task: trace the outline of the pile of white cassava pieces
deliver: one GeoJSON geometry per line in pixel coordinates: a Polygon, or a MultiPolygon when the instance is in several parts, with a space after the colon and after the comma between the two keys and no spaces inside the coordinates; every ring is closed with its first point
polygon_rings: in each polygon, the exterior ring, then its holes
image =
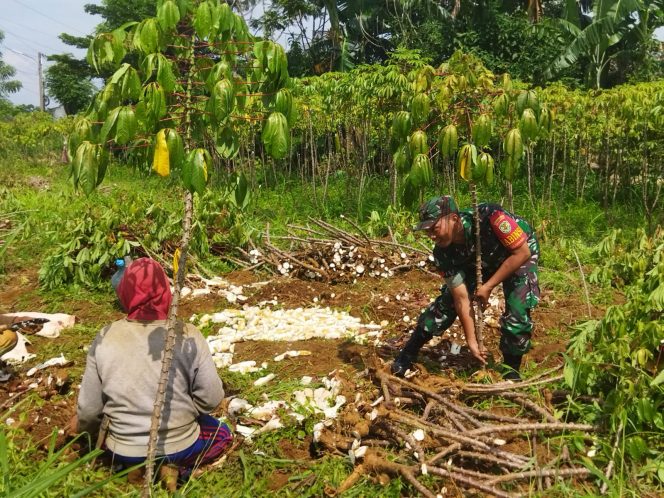
{"type": "Polygon", "coordinates": [[[229,258],[235,263],[245,268],[254,269],[260,267],[272,273],[313,280],[322,280],[332,282],[346,282],[365,277],[382,278],[392,277],[397,272],[415,268],[424,271],[430,271],[433,260],[429,250],[423,246],[418,248],[399,243],[394,240],[380,240],[369,238],[359,227],[355,227],[358,233],[354,234],[320,220],[310,218],[310,226],[289,225],[289,235],[270,238],[269,233],[265,234],[261,247],[254,247],[248,252],[240,250],[244,259],[229,258]],[[281,241],[280,248],[273,244],[272,239],[281,241]],[[282,248],[286,244],[290,245],[288,249],[282,248]]]}
{"type": "Polygon", "coordinates": [[[421,372],[408,380],[395,377],[377,360],[366,372],[376,388],[366,398],[358,393],[353,403],[348,403],[333,424],[324,428],[318,438],[319,444],[333,454],[348,456],[355,465],[353,473],[336,489],[328,489],[329,494],[340,494],[354,485],[362,475],[367,475],[384,483],[391,477],[400,476],[423,496],[435,498],[459,488],[499,497],[522,496],[536,489],[547,490],[558,480],[583,479],[590,475],[590,469],[573,463],[565,443],[572,434],[588,443],[588,457],[593,455],[592,438],[593,426],[563,422],[554,415],[547,403],[531,393],[562,378],[559,369],[554,369],[520,383],[502,382],[491,384],[467,383],[421,372]]]}
{"type": "MultiPolygon", "coordinates": [[[[219,326],[216,333],[207,337],[207,341],[217,368],[228,368],[238,371],[258,371],[255,361],[246,368],[233,363],[235,343],[247,341],[280,341],[289,342],[313,339],[348,339],[358,343],[367,343],[371,341],[375,345],[379,345],[382,325],[372,323],[362,324],[359,318],[354,317],[343,311],[338,311],[316,306],[308,308],[282,309],[275,309],[269,306],[277,302],[267,302],[257,306],[245,306],[241,309],[226,309],[216,313],[192,317],[191,321],[200,326],[205,326],[211,323],[219,326]]],[[[285,356],[297,356],[303,353],[285,352],[285,356]]]]}
{"type": "MultiPolygon", "coordinates": [[[[254,387],[259,388],[273,381],[278,375],[270,371],[266,361],[259,366],[255,360],[233,363],[235,343],[247,341],[279,341],[283,342],[302,341],[315,338],[330,339],[346,339],[361,343],[373,342],[379,344],[383,324],[362,324],[360,319],[351,316],[347,313],[319,307],[288,309],[274,309],[275,301],[262,303],[258,306],[245,306],[241,309],[226,309],[216,313],[199,316],[192,316],[190,320],[200,326],[218,326],[217,333],[206,338],[217,368],[226,368],[230,371],[245,374],[260,372],[264,374],[253,382],[254,387]]],[[[341,393],[341,381],[332,374],[319,380],[305,375],[300,381],[301,388],[294,391],[289,401],[269,399],[267,387],[262,404],[251,404],[243,398],[233,398],[228,402],[227,413],[238,422],[236,430],[249,440],[262,433],[282,429],[287,422],[301,423],[309,417],[315,417],[318,422],[314,427],[314,440],[318,437],[325,426],[330,426],[347,400],[341,393]]],[[[275,356],[273,362],[278,363],[287,358],[312,355],[308,350],[289,350],[275,356]]]]}

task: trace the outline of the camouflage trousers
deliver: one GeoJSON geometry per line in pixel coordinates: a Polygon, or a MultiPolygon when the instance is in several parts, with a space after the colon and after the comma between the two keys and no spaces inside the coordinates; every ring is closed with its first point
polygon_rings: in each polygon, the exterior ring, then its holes
{"type": "MultiPolygon", "coordinates": [[[[501,352],[513,355],[524,355],[531,347],[531,335],[534,326],[530,314],[539,301],[540,295],[537,264],[538,260],[538,253],[533,253],[528,261],[523,265],[509,278],[502,282],[505,299],[505,310],[500,319],[500,327],[501,333],[500,348],[501,352]]],[[[440,294],[423,312],[419,317],[415,334],[422,334],[428,341],[435,335],[440,335],[453,324],[457,316],[451,292],[447,285],[442,285],[440,294]]],[[[471,268],[466,268],[464,280],[470,297],[474,294],[476,287],[475,269],[471,268]]]]}

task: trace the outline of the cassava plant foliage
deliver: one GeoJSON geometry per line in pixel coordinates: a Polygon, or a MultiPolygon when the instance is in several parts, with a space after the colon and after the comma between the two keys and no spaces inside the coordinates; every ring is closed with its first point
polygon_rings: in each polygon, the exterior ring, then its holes
{"type": "Polygon", "coordinates": [[[508,74],[503,75],[499,82],[474,56],[457,52],[445,63],[436,69],[427,65],[417,70],[417,74],[402,99],[408,103],[408,108],[395,113],[391,130],[391,144],[393,159],[398,171],[403,175],[403,201],[410,206],[422,198],[424,189],[432,183],[435,159],[439,157],[447,182],[453,185],[454,175],[450,173],[454,163],[461,179],[473,184],[493,184],[496,173],[496,156],[501,160],[498,168],[509,184],[517,178],[526,150],[550,133],[554,115],[547,105],[540,102],[536,90],[516,90],[508,74]]]}
{"type": "Polygon", "coordinates": [[[286,86],[288,82],[287,63],[283,48],[274,42],[254,39],[249,33],[245,22],[225,3],[208,0],[202,2],[166,0],[159,3],[157,17],[124,24],[113,32],[100,34],[92,41],[87,59],[97,71],[117,68],[86,113],[79,117],[69,141],[69,154],[72,160],[72,178],[75,185],[89,195],[104,178],[110,151],[147,148],[152,152],[154,171],[160,175],[179,174],[186,189],[200,193],[204,190],[214,153],[227,160],[238,152],[238,128],[241,122],[265,120],[262,137],[267,153],[277,158],[285,157],[289,143],[288,120],[292,111],[292,99],[286,86]]]}
{"type": "Polygon", "coordinates": [[[192,230],[193,194],[202,195],[205,190],[214,153],[226,158],[232,158],[238,151],[237,125],[241,121],[265,120],[262,136],[263,144],[268,154],[276,158],[285,157],[289,147],[288,118],[292,111],[292,100],[286,86],[288,82],[287,61],[283,48],[274,42],[254,39],[249,33],[245,21],[231,10],[230,5],[217,1],[162,0],[158,2],[156,17],[125,24],[110,33],[101,33],[92,40],[88,53],[88,61],[97,71],[115,69],[102,91],[97,94],[89,111],[78,120],[69,141],[69,153],[72,160],[71,172],[74,186],[89,194],[103,181],[111,149],[149,148],[153,158],[153,171],[164,177],[178,171],[185,191],[182,241],[173,262],[175,284],[160,378],[151,424],[144,491],[144,495],[150,495],[159,425],[173,353],[178,305],[184,279],[187,253],[192,230]]]}
{"type": "MultiPolygon", "coordinates": [[[[410,108],[396,113],[392,125],[392,149],[397,170],[405,174],[403,200],[410,205],[423,200],[423,193],[432,183],[434,172],[431,159],[437,154],[442,158],[443,170],[447,170],[451,185],[454,180],[452,165],[456,161],[458,175],[468,183],[471,193],[475,220],[477,268],[477,287],[482,285],[477,184],[493,184],[495,175],[495,163],[492,151],[500,151],[501,131],[508,130],[502,140],[503,173],[507,181],[510,203],[512,198],[511,185],[517,174],[524,154],[540,135],[548,133],[551,128],[551,113],[546,105],[541,105],[534,90],[515,91],[509,75],[503,75],[500,85],[494,82],[495,76],[474,56],[457,52],[448,61],[435,70],[430,66],[425,66],[419,70],[411,85],[410,108]],[[434,144],[430,147],[428,133],[434,135],[434,144]]],[[[482,309],[477,308],[476,333],[478,342],[482,347],[482,309]]],[[[529,156],[528,178],[532,177],[529,156]]]]}
{"type": "MultiPolygon", "coordinates": [[[[617,285],[625,290],[625,302],[608,308],[603,319],[586,322],[576,327],[568,349],[564,372],[566,382],[576,395],[591,395],[597,400],[591,405],[577,405],[582,415],[591,421],[602,425],[620,441],[617,447],[624,461],[639,463],[641,476],[664,483],[664,456],[662,449],[664,430],[664,234],[660,228],[650,237],[642,229],[626,244],[619,242],[619,231],[612,231],[596,248],[596,256],[605,262],[590,277],[591,282],[617,285]]],[[[607,444],[605,454],[610,455],[611,448],[607,444]]]]}

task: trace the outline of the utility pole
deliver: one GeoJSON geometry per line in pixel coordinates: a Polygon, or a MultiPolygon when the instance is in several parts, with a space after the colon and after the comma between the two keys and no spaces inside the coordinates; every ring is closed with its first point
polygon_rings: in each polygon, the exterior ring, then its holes
{"type": "Polygon", "coordinates": [[[39,106],[41,111],[45,111],[44,90],[43,78],[42,69],[42,62],[41,64],[43,54],[40,52],[38,52],[38,57],[37,61],[38,65],[38,71],[39,93],[39,106]]]}

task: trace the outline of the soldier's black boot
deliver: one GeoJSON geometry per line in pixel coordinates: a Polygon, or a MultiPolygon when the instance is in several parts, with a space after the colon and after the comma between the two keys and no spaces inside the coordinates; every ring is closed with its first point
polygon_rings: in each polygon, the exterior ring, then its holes
{"type": "Polygon", "coordinates": [[[522,360],[522,355],[515,355],[507,353],[503,353],[503,368],[502,375],[504,380],[520,381],[522,380],[520,374],[520,368],[522,360]]]}
{"type": "Polygon", "coordinates": [[[413,363],[417,358],[419,352],[423,345],[429,341],[430,337],[426,337],[422,332],[416,329],[407,343],[397,356],[392,364],[391,369],[392,374],[399,377],[403,377],[407,370],[411,368],[413,363]]]}

